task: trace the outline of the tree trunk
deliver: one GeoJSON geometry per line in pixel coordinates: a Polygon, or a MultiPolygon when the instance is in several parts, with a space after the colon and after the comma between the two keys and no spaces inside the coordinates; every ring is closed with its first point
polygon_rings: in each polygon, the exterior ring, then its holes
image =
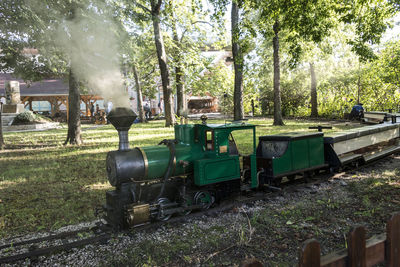
{"type": "Polygon", "coordinates": [[[82,144],[81,133],[80,109],[80,101],[79,83],[74,75],[72,70],[70,68],[69,77],[69,87],[68,108],[69,106],[68,115],[68,133],[67,138],[64,144],[65,145],[69,143],[78,145],[82,144]]]}
{"type": "Polygon", "coordinates": [[[167,62],[167,58],[164,46],[163,39],[160,27],[160,7],[162,3],[162,0],[151,0],[152,11],[152,19],[154,32],[154,36],[157,53],[160,70],[163,90],[164,109],[165,113],[166,121],[165,126],[169,126],[174,125],[175,121],[174,110],[173,111],[172,91],[170,86],[169,73],[167,62]]]}
{"type": "Polygon", "coordinates": [[[173,33],[173,39],[175,43],[176,48],[175,51],[175,65],[176,63],[175,72],[176,89],[177,99],[177,115],[182,117],[183,113],[183,112],[186,108],[186,106],[184,100],[184,85],[183,76],[184,78],[181,62],[180,40],[179,39],[175,20],[172,21],[173,33]]]}
{"type": "Polygon", "coordinates": [[[318,110],[317,93],[317,84],[315,72],[314,65],[313,63],[309,63],[310,65],[311,83],[311,117],[318,117],[318,110]]]}
{"type": "Polygon", "coordinates": [[[274,68],[274,121],[273,125],[284,125],[282,117],[281,103],[280,84],[280,68],[279,47],[279,38],[278,34],[280,29],[279,21],[278,20],[274,23],[273,28],[275,35],[273,38],[273,46],[274,68]]]}
{"type": "Polygon", "coordinates": [[[0,150],[2,150],[3,149],[5,145],[3,136],[2,121],[2,103],[0,103],[0,150]]]}
{"type": "Polygon", "coordinates": [[[359,59],[359,64],[358,77],[357,88],[358,86],[357,97],[357,102],[358,106],[360,104],[360,100],[361,86],[361,68],[360,61],[359,59]]]}
{"type": "MultiPolygon", "coordinates": [[[[175,74],[176,81],[177,101],[177,114],[178,116],[182,116],[186,107],[184,97],[185,92],[183,78],[182,72],[182,68],[181,67],[177,67],[175,68],[176,76],[175,74]]],[[[181,62],[177,62],[178,65],[181,62]]]]}
{"type": "Polygon", "coordinates": [[[234,85],[234,120],[241,120],[244,118],[243,99],[243,62],[244,64],[243,54],[239,44],[239,8],[235,0],[233,0],[232,3],[231,17],[232,39],[232,51],[234,63],[235,76],[234,85]]]}
{"type": "Polygon", "coordinates": [[[141,122],[146,122],[146,118],[144,113],[143,102],[142,89],[140,83],[138,74],[137,69],[135,64],[133,64],[133,70],[135,82],[137,93],[137,100],[138,108],[139,118],[141,122]]]}

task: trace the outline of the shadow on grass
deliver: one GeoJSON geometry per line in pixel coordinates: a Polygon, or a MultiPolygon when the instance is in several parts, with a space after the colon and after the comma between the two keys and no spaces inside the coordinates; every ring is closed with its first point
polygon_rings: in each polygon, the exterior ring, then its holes
{"type": "Polygon", "coordinates": [[[17,164],[9,166],[3,171],[0,177],[0,208],[0,238],[2,237],[45,229],[46,230],[56,229],[65,225],[88,221],[95,219],[94,210],[105,201],[105,191],[110,189],[106,186],[92,187],[97,184],[108,184],[105,168],[105,159],[94,159],[91,154],[84,154],[85,158],[69,157],[63,160],[55,160],[51,161],[38,159],[26,161],[26,167],[22,168],[17,164]]]}

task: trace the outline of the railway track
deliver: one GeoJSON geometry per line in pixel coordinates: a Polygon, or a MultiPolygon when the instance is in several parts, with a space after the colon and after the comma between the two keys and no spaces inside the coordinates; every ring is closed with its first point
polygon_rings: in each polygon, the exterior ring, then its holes
{"type": "MultiPolygon", "coordinates": [[[[58,253],[56,252],[65,251],[91,244],[105,243],[117,235],[105,224],[98,222],[97,225],[83,228],[79,230],[69,231],[37,238],[18,241],[0,245],[0,264],[15,263],[29,258],[33,260],[38,257],[58,253]]],[[[137,226],[128,231],[123,232],[129,235],[133,232],[156,228],[166,224],[177,224],[183,221],[194,219],[205,215],[210,216],[233,209],[242,205],[271,197],[287,192],[292,192],[307,186],[317,185],[330,179],[339,178],[347,174],[347,170],[336,174],[331,174],[327,172],[321,173],[313,177],[305,176],[299,179],[285,181],[281,183],[282,189],[274,187],[267,188],[263,191],[254,192],[247,195],[241,195],[229,200],[224,201],[216,207],[201,211],[195,212],[185,216],[174,217],[167,221],[161,221],[137,226]]],[[[352,172],[366,166],[374,164],[379,161],[348,170],[352,172]]]]}
{"type": "MultiPolygon", "coordinates": [[[[40,256],[44,256],[56,253],[61,251],[65,251],[91,244],[100,243],[104,243],[116,236],[112,229],[103,223],[99,223],[94,227],[86,227],[82,229],[73,231],[69,231],[43,237],[8,243],[0,246],[0,264],[12,263],[29,258],[34,259],[40,256]]],[[[161,221],[135,226],[129,231],[124,231],[123,233],[130,235],[134,231],[139,231],[158,228],[163,225],[168,224],[177,224],[183,221],[197,218],[206,215],[214,215],[234,208],[243,204],[267,198],[271,193],[267,192],[258,192],[251,196],[241,196],[236,199],[230,201],[226,201],[216,207],[207,210],[195,212],[185,216],[174,217],[167,221],[161,221]]]]}

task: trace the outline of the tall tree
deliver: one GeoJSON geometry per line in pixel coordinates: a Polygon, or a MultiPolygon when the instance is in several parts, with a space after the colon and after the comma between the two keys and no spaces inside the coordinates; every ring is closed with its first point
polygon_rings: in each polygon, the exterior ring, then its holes
{"type": "Polygon", "coordinates": [[[3,135],[2,120],[2,103],[0,103],[0,150],[2,150],[3,149],[5,145],[3,135]]]}
{"type": "Polygon", "coordinates": [[[279,52],[281,39],[280,35],[283,31],[285,34],[285,38],[284,42],[289,42],[294,59],[296,60],[300,51],[298,43],[300,38],[306,40],[311,40],[317,42],[321,41],[324,36],[329,34],[329,29],[332,23],[330,19],[332,6],[330,2],[321,0],[313,1],[304,1],[300,0],[287,2],[287,1],[272,0],[274,1],[261,2],[257,1],[252,2],[259,6],[261,13],[259,17],[259,24],[261,32],[263,32],[265,37],[270,38],[272,37],[274,58],[274,125],[283,125],[281,105],[280,84],[280,59],[279,52]]]}
{"type": "Polygon", "coordinates": [[[318,117],[318,110],[317,91],[317,81],[313,62],[310,62],[309,64],[310,68],[311,84],[311,117],[318,117]]]}
{"type": "Polygon", "coordinates": [[[138,72],[136,65],[136,63],[133,63],[132,65],[132,69],[135,82],[135,86],[137,94],[137,102],[138,108],[139,118],[141,122],[146,122],[146,118],[144,113],[143,100],[142,88],[141,85],[138,72]]]}
{"type": "MultiPolygon", "coordinates": [[[[203,7],[201,1],[196,0],[192,1],[172,0],[161,1],[151,1],[151,8],[148,8],[145,1],[137,1],[133,3],[126,1],[126,9],[129,10],[130,18],[134,21],[136,25],[143,24],[149,17],[153,25],[153,30],[159,64],[159,69],[161,73],[164,96],[166,87],[172,96],[172,85],[175,85],[177,98],[177,105],[176,109],[177,115],[182,115],[181,111],[186,109],[186,104],[184,99],[186,84],[191,71],[202,64],[201,49],[210,45],[210,41],[215,42],[214,30],[219,28],[206,20],[208,12],[203,7]],[[207,30],[203,27],[205,24],[208,28],[207,30]]],[[[164,98],[164,104],[166,113],[168,113],[166,101],[169,100],[164,98]]],[[[171,99],[170,104],[174,105],[171,99]]]]}
{"type": "Polygon", "coordinates": [[[160,11],[162,3],[162,0],[151,0],[151,14],[153,23],[154,37],[155,44],[157,52],[160,71],[163,90],[163,94],[164,108],[166,121],[165,126],[169,126],[174,125],[175,121],[174,111],[172,97],[172,90],[170,84],[170,76],[168,67],[167,62],[167,57],[164,44],[162,32],[160,26],[160,11]]]}
{"type": "Polygon", "coordinates": [[[172,25],[173,39],[175,47],[174,51],[175,61],[175,81],[176,85],[177,105],[177,116],[181,116],[186,105],[185,105],[184,101],[185,101],[184,97],[185,93],[184,83],[183,79],[184,79],[181,50],[182,49],[180,39],[178,35],[178,31],[176,18],[172,17],[172,25]]]}
{"type": "Polygon", "coordinates": [[[177,115],[181,117],[183,111],[187,108],[187,102],[185,98],[187,85],[188,76],[198,67],[203,65],[204,58],[202,56],[202,51],[205,47],[210,46],[211,39],[214,44],[216,43],[213,39],[217,36],[214,32],[219,28],[214,23],[207,21],[208,11],[203,9],[201,1],[168,0],[166,9],[168,14],[168,18],[167,25],[169,21],[172,34],[172,46],[169,50],[170,63],[173,68],[174,80],[177,98],[177,115]]]}
{"type": "Polygon", "coordinates": [[[243,69],[244,61],[243,52],[239,42],[240,31],[239,26],[239,13],[240,5],[239,0],[233,0],[232,3],[231,15],[232,47],[232,52],[234,63],[235,76],[234,87],[234,120],[241,120],[244,118],[243,99],[243,69]]]}
{"type": "MultiPolygon", "coordinates": [[[[69,70],[68,81],[69,85],[68,104],[68,128],[67,137],[63,145],[70,144],[74,144],[78,145],[82,144],[81,133],[80,108],[80,103],[81,103],[79,86],[80,84],[78,79],[75,75],[72,69],[72,63],[69,59],[69,70]]],[[[66,20],[72,22],[76,20],[76,16],[78,5],[74,3],[68,8],[66,16],[66,20]]],[[[70,31],[71,39],[74,39],[75,35],[74,31],[70,31]]],[[[73,40],[73,42],[77,42],[77,40],[73,40]]]]}
{"type": "MultiPolygon", "coordinates": [[[[254,12],[247,2],[251,2],[244,0],[231,0],[231,38],[230,43],[232,47],[232,52],[234,68],[233,102],[233,112],[235,120],[240,120],[244,118],[243,94],[244,90],[244,80],[246,69],[245,58],[246,54],[254,48],[254,44],[253,39],[257,33],[254,30],[253,20],[252,16],[254,12]]],[[[229,1],[225,0],[210,0],[214,7],[214,13],[213,17],[218,21],[225,17],[226,9],[228,5],[229,1]]],[[[223,25],[219,27],[224,27],[223,25]]]]}
{"type": "Polygon", "coordinates": [[[81,100],[80,99],[79,82],[73,72],[70,68],[69,77],[69,95],[68,102],[69,110],[68,129],[67,138],[64,144],[65,146],[67,143],[80,145],[82,143],[81,134],[80,111],[80,104],[81,100]]]}
{"type": "Polygon", "coordinates": [[[130,20],[140,23],[143,21],[147,20],[148,16],[150,15],[153,26],[154,43],[156,48],[160,73],[163,92],[164,109],[166,121],[164,126],[170,126],[175,124],[174,105],[172,98],[172,89],[170,85],[170,72],[168,67],[167,56],[163,37],[163,33],[161,27],[161,9],[163,4],[163,0],[150,0],[150,8],[136,0],[133,4],[131,1],[126,1],[126,7],[127,12],[130,16],[130,20]],[[131,7],[133,11],[129,10],[131,7]],[[141,9],[140,11],[135,9],[141,9]]]}
{"type": "Polygon", "coordinates": [[[273,39],[273,43],[274,75],[273,83],[274,91],[274,125],[283,125],[282,113],[281,104],[281,98],[280,77],[280,73],[281,69],[280,68],[279,45],[279,39],[280,23],[278,19],[277,18],[273,26],[274,35],[273,39]]]}

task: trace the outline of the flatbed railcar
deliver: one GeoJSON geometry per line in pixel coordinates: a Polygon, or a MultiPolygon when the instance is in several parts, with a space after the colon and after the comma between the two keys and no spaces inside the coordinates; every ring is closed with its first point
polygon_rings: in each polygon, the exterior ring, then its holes
{"type": "Polygon", "coordinates": [[[118,131],[120,140],[119,149],[108,153],[106,162],[108,178],[114,190],[106,192],[105,220],[116,229],[122,229],[156,220],[165,221],[175,214],[186,215],[194,210],[205,209],[232,195],[259,189],[266,186],[277,186],[285,176],[290,181],[298,175],[307,175],[324,169],[334,171],[348,165],[358,165],[399,151],[399,124],[394,120],[390,123],[379,124],[326,135],[321,132],[296,132],[262,136],[256,139],[256,126],[240,122],[221,124],[208,124],[206,116],[202,116],[203,123],[174,125],[175,138],[171,140],[163,140],[156,146],[129,148],[128,132],[137,115],[132,110],[125,108],[115,108],[109,114],[107,118],[118,131]],[[240,155],[232,132],[245,130],[253,151],[248,155],[240,155]]]}

